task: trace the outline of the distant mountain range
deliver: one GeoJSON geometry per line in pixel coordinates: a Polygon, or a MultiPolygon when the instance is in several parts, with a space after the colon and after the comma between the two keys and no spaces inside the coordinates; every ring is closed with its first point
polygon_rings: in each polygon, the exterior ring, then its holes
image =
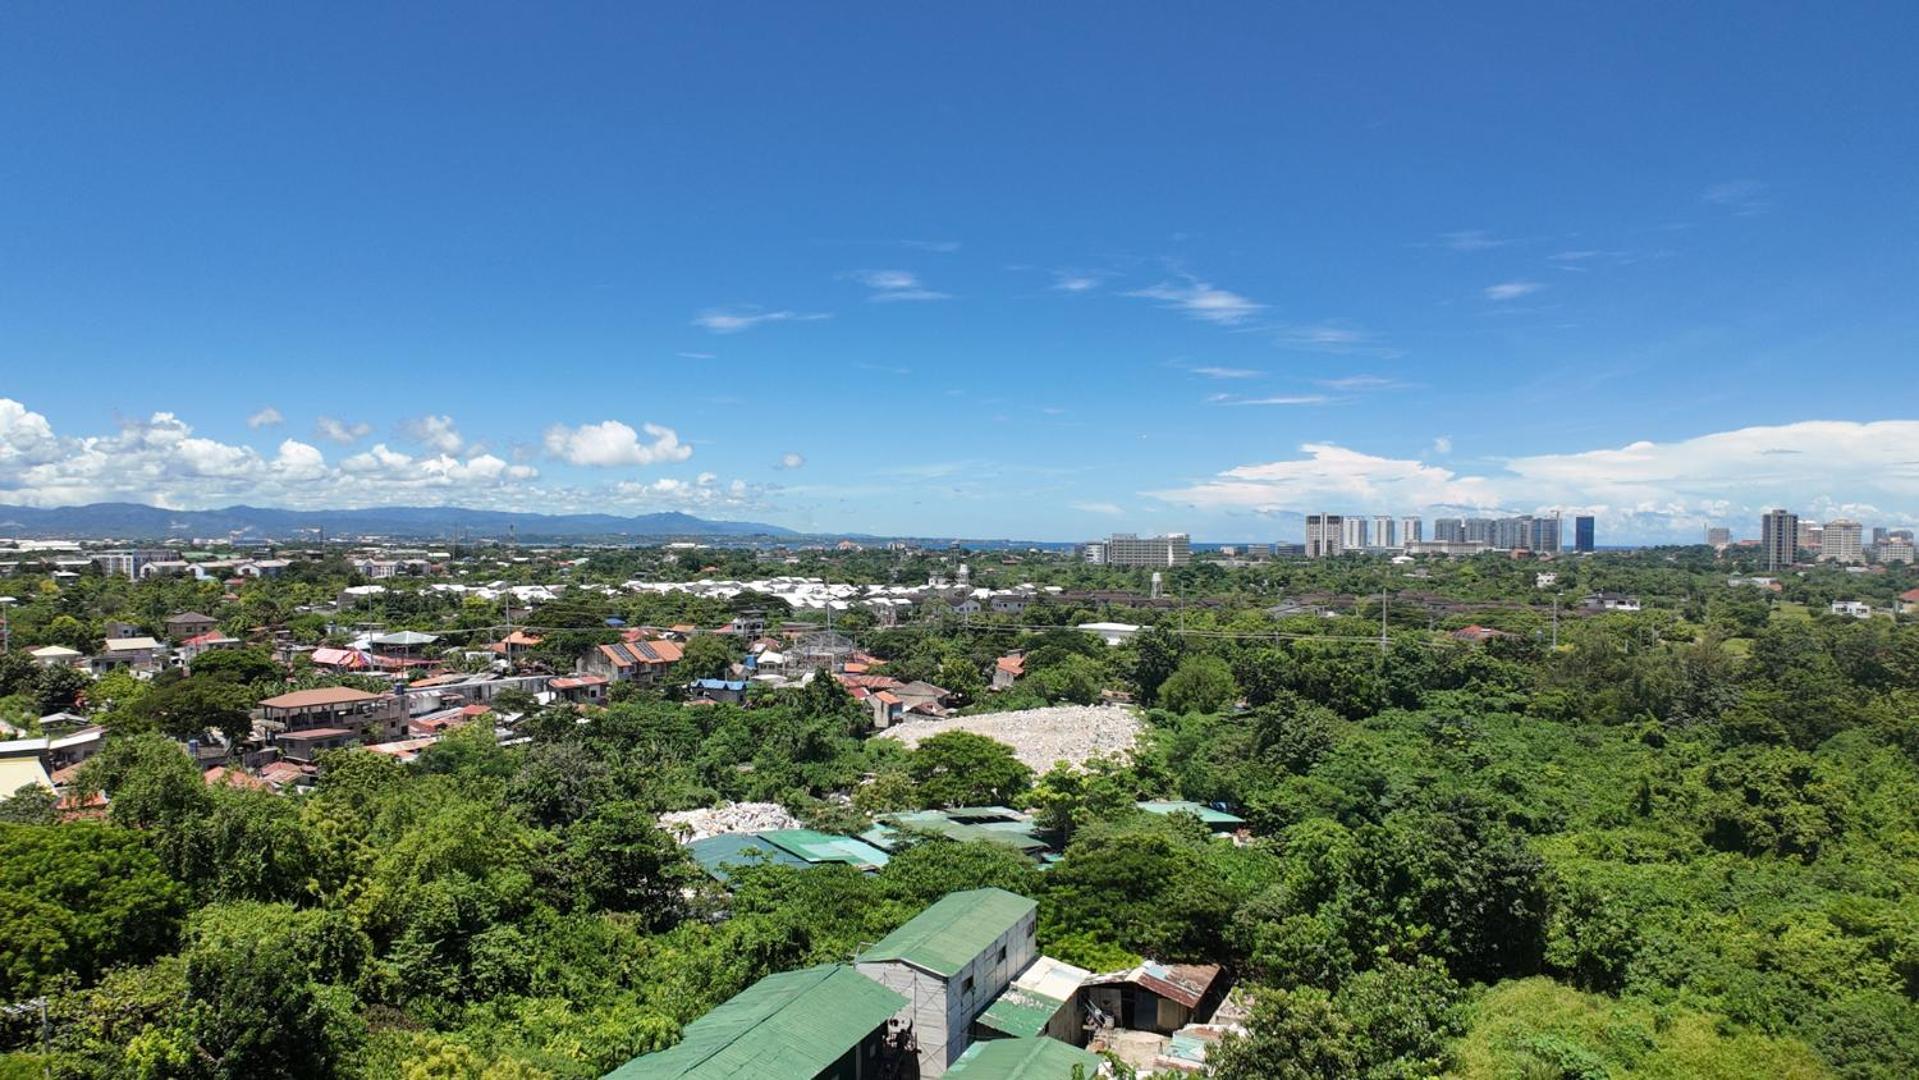
{"type": "Polygon", "coordinates": [[[24,538],[66,537],[147,540],[194,537],[215,538],[237,533],[261,539],[313,539],[324,529],[326,537],[375,536],[415,539],[463,537],[469,539],[504,538],[511,534],[526,541],[547,540],[790,537],[799,535],[792,530],[764,523],[708,520],[675,511],[626,517],[604,514],[549,515],[449,507],[389,507],[343,510],[296,510],[236,506],[213,510],[177,511],[131,503],[98,503],[72,507],[40,508],[0,505],[0,535],[24,538]]]}

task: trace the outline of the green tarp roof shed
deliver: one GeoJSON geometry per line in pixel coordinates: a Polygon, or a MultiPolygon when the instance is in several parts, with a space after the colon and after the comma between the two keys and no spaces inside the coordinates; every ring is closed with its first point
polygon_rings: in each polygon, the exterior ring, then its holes
{"type": "Polygon", "coordinates": [[[1082,1067],[1084,1080],[1095,1080],[1101,1059],[1093,1053],[1050,1038],[991,1039],[973,1043],[945,1073],[950,1077],[962,1077],[966,1080],[1072,1080],[1074,1066],[1082,1067]]]}
{"type": "Polygon", "coordinates": [[[604,1080],[764,1080],[775,1077],[810,1078],[825,1071],[907,1004],[906,998],[859,974],[849,966],[835,964],[768,976],[684,1028],[682,1041],[671,1048],[636,1058],[605,1076],[604,1080]]]}
{"type": "Polygon", "coordinates": [[[1237,827],[1247,824],[1246,820],[1236,815],[1214,809],[1201,803],[1175,800],[1138,802],[1136,806],[1141,810],[1157,814],[1189,813],[1195,815],[1205,824],[1212,826],[1237,827]]]}
{"type": "Polygon", "coordinates": [[[1035,901],[994,887],[948,894],[859,955],[860,962],[902,961],[943,976],[952,976],[965,967],[1005,933],[1037,909],[1035,901]]]}
{"type": "Polygon", "coordinates": [[[1026,1037],[1040,1035],[1065,1002],[1015,986],[1010,986],[991,1002],[988,1007],[977,1019],[977,1023],[1005,1035],[1016,1037],[1026,1037]]]}
{"type": "Polygon", "coordinates": [[[772,864],[802,867],[834,861],[861,869],[883,867],[889,860],[887,853],[863,841],[805,829],[792,829],[733,834],[720,834],[687,844],[690,854],[708,873],[721,882],[729,881],[729,868],[758,864],[772,864]]]}

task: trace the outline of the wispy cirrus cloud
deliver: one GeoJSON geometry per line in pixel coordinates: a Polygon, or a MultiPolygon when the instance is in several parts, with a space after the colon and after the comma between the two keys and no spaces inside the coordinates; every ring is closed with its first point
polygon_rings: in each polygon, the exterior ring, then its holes
{"type": "Polygon", "coordinates": [[[1409,389],[1414,385],[1398,379],[1371,374],[1356,374],[1335,378],[1316,380],[1316,385],[1332,390],[1346,392],[1386,391],[1391,390],[1409,389]]]}
{"type": "Polygon", "coordinates": [[[1188,368],[1191,373],[1212,379],[1225,380],[1240,380],[1260,377],[1265,373],[1254,369],[1223,366],[1207,365],[1188,368]]]}
{"type": "Polygon", "coordinates": [[[951,299],[950,294],[925,287],[916,274],[909,271],[892,269],[888,270],[861,270],[848,272],[845,277],[868,287],[872,291],[867,298],[870,302],[896,302],[929,301],[951,299]]]}
{"type": "Polygon", "coordinates": [[[1052,271],[1053,281],[1052,289],[1072,293],[1081,293],[1096,290],[1102,285],[1107,275],[1102,272],[1070,270],[1061,269],[1052,271]]]}
{"type": "Polygon", "coordinates": [[[1437,241],[1440,245],[1457,252],[1468,253],[1493,249],[1508,246],[1517,242],[1513,239],[1499,237],[1485,230],[1472,229],[1454,231],[1440,234],[1437,241]]]}
{"type": "Polygon", "coordinates": [[[1751,179],[1738,179],[1712,184],[1701,195],[1702,201],[1724,208],[1737,216],[1756,216],[1772,209],[1771,189],[1765,182],[1751,179]]]}
{"type": "Polygon", "coordinates": [[[1308,406],[1325,404],[1332,400],[1326,395],[1320,394],[1273,395],[1267,396],[1247,397],[1237,395],[1217,394],[1208,399],[1208,403],[1225,406],[1308,406]]]}
{"type": "Polygon", "coordinates": [[[774,323],[819,321],[830,318],[830,314],[801,312],[790,310],[765,310],[753,305],[732,306],[706,309],[694,317],[693,324],[716,334],[733,334],[774,323]]]}
{"type": "Polygon", "coordinates": [[[1267,306],[1234,292],[1219,288],[1187,275],[1182,282],[1164,281],[1152,286],[1128,292],[1126,296],[1157,301],[1166,309],[1178,311],[1191,318],[1216,324],[1231,326],[1244,324],[1253,318],[1267,306]]]}
{"type": "Polygon", "coordinates": [[[1546,287],[1542,283],[1524,280],[1515,280],[1491,285],[1482,290],[1485,298],[1494,301],[1509,301],[1539,292],[1546,287]]]}
{"type": "Polygon", "coordinates": [[[1069,503],[1070,508],[1082,512],[1110,516],[1120,516],[1125,513],[1124,509],[1114,502],[1095,501],[1069,503]]]}

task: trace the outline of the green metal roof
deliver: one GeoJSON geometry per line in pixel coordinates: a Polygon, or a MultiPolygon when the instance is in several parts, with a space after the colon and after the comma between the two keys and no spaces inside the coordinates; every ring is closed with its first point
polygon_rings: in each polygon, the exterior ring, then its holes
{"type": "Polygon", "coordinates": [[[682,1041],[669,1049],[638,1057],[606,1075],[605,1080],[761,1080],[772,1077],[810,1078],[827,1069],[908,1003],[906,998],[859,974],[849,966],[835,964],[768,976],[684,1028],[682,1041]]]}
{"type": "Polygon", "coordinates": [[[804,829],[767,830],[755,835],[762,840],[810,863],[839,862],[858,867],[876,867],[886,865],[889,860],[887,853],[871,844],[854,838],[804,829]]]}
{"type": "Polygon", "coordinates": [[[988,1008],[977,1019],[977,1023],[1008,1036],[1027,1037],[1039,1035],[1063,1006],[1065,1002],[1014,986],[1010,986],[989,1004],[988,1008]]]}
{"type": "Polygon", "coordinates": [[[858,957],[861,962],[900,960],[943,976],[955,975],[1022,919],[1036,910],[1036,901],[996,888],[950,893],[895,930],[858,957]]]}
{"type": "Polygon", "coordinates": [[[877,824],[861,835],[861,840],[890,850],[900,842],[900,830],[909,829],[930,832],[958,842],[990,842],[1012,847],[1031,855],[1048,847],[1048,843],[1036,835],[1037,827],[1032,821],[993,821],[978,824],[956,821],[945,811],[927,810],[888,815],[877,824]]]}
{"type": "Polygon", "coordinates": [[[762,864],[787,865],[802,867],[809,865],[805,860],[773,844],[760,839],[758,834],[723,834],[704,838],[687,845],[688,852],[708,874],[724,884],[730,880],[729,868],[762,864]]]}
{"type": "Polygon", "coordinates": [[[1082,1066],[1084,1080],[1095,1080],[1101,1060],[1098,1055],[1051,1038],[1033,1038],[990,1039],[973,1043],[947,1071],[946,1076],[961,1076],[969,1080],[1071,1080],[1075,1066],[1082,1066]]]}
{"type": "Polygon", "coordinates": [[[1189,813],[1195,815],[1206,825],[1235,826],[1248,824],[1245,819],[1196,802],[1172,800],[1138,802],[1136,806],[1141,810],[1157,814],[1189,813]]]}

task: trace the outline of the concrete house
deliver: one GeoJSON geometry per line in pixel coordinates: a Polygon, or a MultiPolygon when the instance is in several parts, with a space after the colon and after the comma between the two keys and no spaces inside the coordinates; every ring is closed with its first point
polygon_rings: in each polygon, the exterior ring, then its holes
{"type": "Polygon", "coordinates": [[[96,674],[123,668],[127,668],[137,672],[156,672],[164,665],[165,647],[150,636],[129,637],[110,637],[103,642],[103,651],[91,659],[90,665],[96,674]]]}
{"type": "Polygon", "coordinates": [[[201,613],[189,611],[168,617],[164,623],[165,635],[171,640],[178,642],[209,633],[217,629],[218,623],[214,618],[201,613]]]}
{"type": "Polygon", "coordinates": [[[407,720],[405,702],[399,695],[375,693],[346,687],[328,687],[294,691],[262,700],[259,704],[261,719],[269,731],[290,732],[318,729],[347,730],[355,735],[354,741],[386,741],[399,738],[404,734],[407,720]]]}
{"type": "Polygon", "coordinates": [[[682,1040],[671,1048],[635,1058],[607,1075],[606,1080],[744,1080],[750,1078],[805,1080],[866,1080],[881,1077],[890,1019],[908,1002],[900,994],[861,977],[844,964],[832,964],[768,976],[684,1028],[682,1040]]]}
{"type": "Polygon", "coordinates": [[[599,646],[589,651],[579,664],[579,671],[585,674],[603,676],[611,682],[630,682],[642,685],[655,684],[683,655],[683,648],[679,643],[662,640],[637,640],[599,646]]]}
{"type": "Polygon", "coordinates": [[[857,956],[857,972],[902,996],[906,1003],[895,1015],[894,1028],[910,1035],[918,1049],[921,1078],[933,1080],[943,1075],[969,1046],[974,1023],[1036,957],[1036,902],[999,889],[988,888],[949,894],[857,956]]]}

